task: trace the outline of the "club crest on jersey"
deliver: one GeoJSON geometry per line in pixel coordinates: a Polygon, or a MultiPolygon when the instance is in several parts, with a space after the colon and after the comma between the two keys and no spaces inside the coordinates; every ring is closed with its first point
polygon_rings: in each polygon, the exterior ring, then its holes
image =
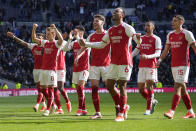
{"type": "Polygon", "coordinates": [[[118,33],[121,34],[122,32],[122,30],[118,30],[118,33]]]}
{"type": "Polygon", "coordinates": [[[148,41],[151,43],[154,41],[150,40],[148,41]]]}
{"type": "Polygon", "coordinates": [[[179,36],[179,40],[182,40],[183,37],[181,36],[179,36]]]}
{"type": "Polygon", "coordinates": [[[170,37],[170,40],[173,40],[173,37],[170,37]]]}
{"type": "Polygon", "coordinates": [[[112,35],[112,32],[110,32],[110,35],[112,35]]]}
{"type": "Polygon", "coordinates": [[[95,39],[96,38],[91,39],[94,41],[95,39]]]}

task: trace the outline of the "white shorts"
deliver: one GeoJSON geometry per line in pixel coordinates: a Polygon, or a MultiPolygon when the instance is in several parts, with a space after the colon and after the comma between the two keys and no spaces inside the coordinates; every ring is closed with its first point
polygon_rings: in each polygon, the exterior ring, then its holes
{"type": "Polygon", "coordinates": [[[145,83],[147,79],[148,80],[152,80],[153,82],[157,82],[158,81],[157,76],[157,68],[139,68],[138,77],[138,83],[145,83]]]}
{"type": "Polygon", "coordinates": [[[188,82],[189,71],[189,67],[187,66],[181,66],[177,67],[172,67],[172,71],[173,77],[175,82],[179,83],[183,83],[181,84],[186,83],[188,82]]]}
{"type": "Polygon", "coordinates": [[[55,71],[51,70],[41,70],[40,77],[40,85],[42,85],[51,86],[49,85],[56,87],[57,85],[57,75],[55,71]]]}
{"type": "Polygon", "coordinates": [[[33,69],[33,75],[35,84],[36,83],[40,82],[40,74],[41,70],[39,69],[33,69]]]}
{"type": "Polygon", "coordinates": [[[66,74],[65,70],[57,70],[57,82],[60,81],[65,82],[66,80],[66,74]]]}
{"type": "Polygon", "coordinates": [[[78,84],[78,81],[81,80],[87,81],[89,76],[89,71],[85,70],[84,71],[78,72],[73,72],[72,83],[77,84],[78,84]]]}
{"type": "Polygon", "coordinates": [[[89,79],[90,79],[100,80],[101,76],[103,81],[104,81],[107,79],[107,75],[109,68],[109,66],[91,66],[90,69],[89,79]]]}
{"type": "Polygon", "coordinates": [[[120,65],[110,64],[110,65],[107,75],[107,79],[120,80],[130,80],[131,75],[132,71],[132,67],[129,65],[120,65]]]}

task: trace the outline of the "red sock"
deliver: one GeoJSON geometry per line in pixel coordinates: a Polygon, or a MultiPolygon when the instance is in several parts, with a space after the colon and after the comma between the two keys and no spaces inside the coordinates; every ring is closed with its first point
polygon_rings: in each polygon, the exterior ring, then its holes
{"type": "Polygon", "coordinates": [[[41,89],[42,92],[45,98],[48,99],[48,88],[43,88],[45,89],[41,89]]]}
{"type": "Polygon", "coordinates": [[[58,88],[54,88],[54,99],[56,104],[58,108],[58,109],[62,109],[60,102],[60,98],[58,88]]]}
{"type": "Polygon", "coordinates": [[[120,99],[120,113],[123,113],[124,111],[125,106],[127,103],[127,96],[122,96],[121,94],[120,99]]]}
{"type": "Polygon", "coordinates": [[[182,99],[185,105],[188,110],[192,108],[191,100],[189,94],[187,93],[186,95],[182,96],[182,99]]]}
{"type": "Polygon", "coordinates": [[[147,100],[148,93],[147,89],[142,90],[144,91],[140,91],[140,94],[147,100]]]}
{"type": "MultiPolygon", "coordinates": [[[[43,95],[41,102],[45,102],[45,98],[44,95],[43,95]]],[[[43,93],[42,93],[43,94],[43,93]]]]}
{"type": "Polygon", "coordinates": [[[172,104],[171,108],[174,112],[175,111],[178,105],[180,100],[180,96],[176,94],[175,93],[172,100],[172,104]]]}
{"type": "Polygon", "coordinates": [[[116,105],[120,105],[119,100],[120,102],[120,93],[119,93],[116,95],[112,96],[113,100],[115,104],[116,105]]]}
{"type": "Polygon", "coordinates": [[[66,103],[70,102],[69,101],[69,99],[65,89],[63,87],[63,90],[60,90],[61,94],[63,97],[66,103]]]}
{"type": "Polygon", "coordinates": [[[86,110],[85,100],[85,96],[84,96],[82,108],[82,110],[86,110]]]}
{"type": "Polygon", "coordinates": [[[154,98],[154,94],[153,90],[149,91],[148,90],[147,103],[147,110],[151,110],[152,102],[152,101],[154,98]]]}
{"type": "Polygon", "coordinates": [[[100,112],[99,100],[98,87],[94,86],[92,86],[92,98],[93,102],[96,112],[100,112]]]}
{"type": "Polygon", "coordinates": [[[48,88],[48,93],[47,106],[47,110],[50,110],[52,104],[54,99],[54,94],[53,96],[54,92],[54,89],[52,88],[48,88]]]}
{"type": "Polygon", "coordinates": [[[85,105],[84,100],[85,100],[84,91],[83,92],[84,87],[83,86],[79,86],[77,87],[78,101],[78,107],[79,109],[83,109],[85,105]]]}
{"type": "Polygon", "coordinates": [[[40,104],[42,99],[43,95],[41,91],[40,85],[38,83],[37,88],[38,92],[37,99],[37,104],[40,104]]]}

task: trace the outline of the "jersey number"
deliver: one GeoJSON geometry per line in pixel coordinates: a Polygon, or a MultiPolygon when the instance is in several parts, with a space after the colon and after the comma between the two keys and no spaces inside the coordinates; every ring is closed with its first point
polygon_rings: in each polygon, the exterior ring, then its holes
{"type": "Polygon", "coordinates": [[[125,72],[128,73],[129,71],[128,67],[125,67],[125,72]]]}
{"type": "Polygon", "coordinates": [[[54,76],[51,76],[51,81],[54,81],[54,76]]]}
{"type": "Polygon", "coordinates": [[[178,75],[183,75],[184,73],[184,71],[182,70],[178,70],[178,75]]]}

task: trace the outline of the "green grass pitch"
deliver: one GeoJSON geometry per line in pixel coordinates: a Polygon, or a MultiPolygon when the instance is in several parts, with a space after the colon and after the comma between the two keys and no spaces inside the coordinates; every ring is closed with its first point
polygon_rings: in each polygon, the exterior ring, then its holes
{"type": "MultiPolygon", "coordinates": [[[[128,103],[131,107],[131,108],[128,114],[128,119],[123,122],[118,122],[118,123],[114,121],[115,117],[113,102],[109,94],[100,94],[100,103],[103,119],[99,120],[90,120],[90,116],[94,114],[94,109],[91,98],[91,94],[86,94],[86,102],[87,108],[89,115],[77,117],[75,114],[77,110],[77,94],[69,94],[72,104],[72,112],[68,114],[67,112],[63,115],[52,115],[48,117],[43,117],[41,112],[34,112],[32,108],[36,101],[36,96],[7,97],[0,98],[0,131],[196,131],[196,119],[185,119],[180,118],[186,114],[186,109],[181,99],[181,101],[175,113],[175,119],[171,120],[164,118],[163,113],[170,109],[171,101],[173,93],[165,93],[155,94],[155,96],[159,102],[155,111],[155,113],[149,116],[144,116],[145,108],[146,107],[145,100],[138,94],[128,93],[128,103]]],[[[190,93],[191,98],[193,107],[196,111],[196,93],[190,93]]],[[[66,111],[65,106],[63,99],[61,99],[61,103],[63,107],[64,111],[66,111]]]]}

